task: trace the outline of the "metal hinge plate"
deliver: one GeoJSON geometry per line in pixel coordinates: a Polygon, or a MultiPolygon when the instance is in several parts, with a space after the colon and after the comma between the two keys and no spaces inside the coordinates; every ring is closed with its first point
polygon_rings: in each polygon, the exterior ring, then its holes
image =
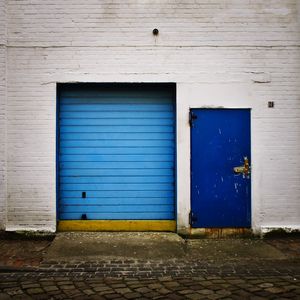
{"type": "Polygon", "coordinates": [[[189,113],[189,123],[192,128],[194,124],[194,120],[198,119],[197,118],[197,114],[196,116],[191,110],[189,113]]]}
{"type": "Polygon", "coordinates": [[[196,222],[197,222],[197,218],[195,214],[192,213],[194,212],[190,212],[189,215],[189,224],[192,225],[196,222]]]}

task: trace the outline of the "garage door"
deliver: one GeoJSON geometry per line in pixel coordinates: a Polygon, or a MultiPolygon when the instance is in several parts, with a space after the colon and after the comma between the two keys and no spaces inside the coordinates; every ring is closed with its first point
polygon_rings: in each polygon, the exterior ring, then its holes
{"type": "Polygon", "coordinates": [[[174,141],[175,133],[174,90],[167,85],[69,85],[62,87],[60,91],[59,114],[59,220],[174,220],[175,213],[174,204],[174,171],[175,145],[174,141]]]}

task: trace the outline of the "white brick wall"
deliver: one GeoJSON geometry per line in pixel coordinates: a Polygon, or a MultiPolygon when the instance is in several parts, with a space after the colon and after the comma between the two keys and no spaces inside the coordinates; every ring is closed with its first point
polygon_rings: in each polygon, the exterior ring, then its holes
{"type": "MultiPolygon", "coordinates": [[[[177,82],[177,94],[178,228],[182,232],[188,229],[188,214],[190,207],[189,174],[189,139],[188,114],[189,107],[220,105],[227,107],[252,107],[252,146],[253,160],[252,221],[254,230],[258,231],[266,227],[300,228],[300,84],[300,47],[299,0],[249,0],[150,1],[146,0],[116,1],[87,0],[83,1],[32,0],[12,1],[7,1],[8,32],[7,37],[7,155],[8,196],[7,229],[55,230],[56,215],[55,160],[56,120],[56,82],[177,82]],[[157,38],[152,35],[152,30],[155,26],[161,31],[157,38]],[[275,109],[267,109],[267,101],[275,101],[275,109]]],[[[4,196],[0,197],[0,221],[3,208],[4,196]]],[[[5,1],[0,0],[0,7],[4,7],[5,1]]],[[[5,64],[5,59],[0,59],[1,66],[5,64]]]]}
{"type": "Polygon", "coordinates": [[[5,1],[1,0],[0,3],[0,230],[5,227],[6,213],[6,106],[5,108],[6,102],[6,5],[5,1]]]}

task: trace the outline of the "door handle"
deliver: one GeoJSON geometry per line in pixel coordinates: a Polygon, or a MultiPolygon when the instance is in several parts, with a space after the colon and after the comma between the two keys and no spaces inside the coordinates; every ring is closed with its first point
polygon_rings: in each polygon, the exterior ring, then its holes
{"type": "Polygon", "coordinates": [[[249,159],[246,157],[244,157],[244,165],[242,166],[238,166],[233,168],[234,173],[237,174],[243,174],[243,177],[248,177],[249,179],[250,173],[250,168],[251,168],[249,164],[249,159]]]}

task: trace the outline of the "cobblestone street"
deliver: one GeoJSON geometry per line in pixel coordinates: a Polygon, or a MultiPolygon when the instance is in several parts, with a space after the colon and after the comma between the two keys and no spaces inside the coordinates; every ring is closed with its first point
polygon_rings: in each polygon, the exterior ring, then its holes
{"type": "Polygon", "coordinates": [[[300,299],[300,276],[225,276],[209,275],[190,277],[191,276],[179,277],[174,277],[166,276],[148,279],[122,277],[124,278],[111,278],[99,277],[93,273],[87,273],[84,275],[74,274],[55,276],[48,274],[10,274],[9,276],[1,275],[0,291],[0,299],[300,299]]]}
{"type": "Polygon", "coordinates": [[[182,240],[177,235],[127,233],[123,234],[77,234],[57,234],[55,241],[1,240],[0,247],[0,299],[192,299],[300,299],[300,263],[299,258],[300,238],[264,240],[257,239],[213,240],[182,240]],[[96,245],[95,249],[91,249],[91,244],[96,245]]]}
{"type": "Polygon", "coordinates": [[[2,268],[0,275],[0,299],[300,299],[300,267],[299,260],[259,260],[243,261],[237,260],[225,262],[219,261],[212,261],[206,262],[191,260],[146,261],[126,260],[118,260],[87,262],[72,261],[66,262],[49,261],[41,263],[39,267],[34,266],[19,268],[12,267],[2,268]]]}

